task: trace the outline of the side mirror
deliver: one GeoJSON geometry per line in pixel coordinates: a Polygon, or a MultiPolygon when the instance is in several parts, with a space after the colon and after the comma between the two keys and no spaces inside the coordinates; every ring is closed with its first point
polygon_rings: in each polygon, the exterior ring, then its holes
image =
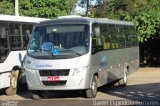
{"type": "Polygon", "coordinates": [[[93,34],[95,37],[99,37],[100,35],[100,26],[99,28],[98,26],[93,29],[93,34]]]}

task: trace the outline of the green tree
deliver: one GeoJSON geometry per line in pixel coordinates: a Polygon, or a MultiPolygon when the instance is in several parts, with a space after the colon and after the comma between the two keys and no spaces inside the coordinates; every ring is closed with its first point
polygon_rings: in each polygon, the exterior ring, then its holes
{"type": "Polygon", "coordinates": [[[41,17],[48,18],[54,18],[59,16],[68,15],[71,11],[74,5],[75,0],[74,2],[74,0],[26,0],[22,1],[22,0],[20,2],[20,15],[31,16],[41,17]]]}
{"type": "Polygon", "coordinates": [[[105,0],[104,4],[92,9],[91,14],[92,17],[105,17],[118,20],[132,21],[134,22],[139,35],[138,37],[140,42],[147,41],[147,39],[156,37],[160,37],[160,1],[158,0],[105,0]],[[103,11],[104,16],[103,14],[102,16],[102,12],[99,11],[103,11]]]}
{"type": "Polygon", "coordinates": [[[151,14],[143,13],[137,16],[135,16],[134,21],[136,27],[140,35],[138,36],[139,40],[139,41],[144,42],[142,41],[147,41],[147,39],[148,39],[155,36],[156,32],[157,22],[158,20],[150,15],[151,14]]]}
{"type": "Polygon", "coordinates": [[[0,0],[0,14],[2,14],[13,15],[14,13],[14,6],[12,0],[0,0]]]}
{"type": "MultiPolygon", "coordinates": [[[[74,6],[77,0],[19,0],[19,9],[20,15],[25,16],[30,16],[49,18],[53,18],[64,15],[67,15],[71,13],[72,9],[74,6]]],[[[2,14],[13,15],[14,13],[14,0],[0,0],[0,14],[2,14]]]]}

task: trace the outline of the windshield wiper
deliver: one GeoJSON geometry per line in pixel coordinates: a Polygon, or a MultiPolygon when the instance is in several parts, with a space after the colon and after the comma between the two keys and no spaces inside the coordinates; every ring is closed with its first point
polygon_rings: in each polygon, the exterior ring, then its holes
{"type": "Polygon", "coordinates": [[[42,53],[44,51],[48,53],[53,57],[55,58],[57,57],[48,50],[42,50],[42,53]]]}
{"type": "Polygon", "coordinates": [[[70,52],[74,53],[79,56],[81,56],[81,54],[73,50],[64,50],[59,52],[70,52]]]}

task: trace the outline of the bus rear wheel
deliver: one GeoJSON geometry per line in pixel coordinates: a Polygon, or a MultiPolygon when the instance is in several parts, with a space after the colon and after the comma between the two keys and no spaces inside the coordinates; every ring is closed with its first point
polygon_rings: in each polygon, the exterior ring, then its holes
{"type": "Polygon", "coordinates": [[[97,76],[94,76],[91,83],[91,87],[85,91],[87,99],[88,98],[95,98],[97,94],[97,76]]]}
{"type": "Polygon", "coordinates": [[[127,68],[125,68],[123,73],[123,77],[119,82],[121,86],[127,86],[128,80],[128,73],[127,68]]]}

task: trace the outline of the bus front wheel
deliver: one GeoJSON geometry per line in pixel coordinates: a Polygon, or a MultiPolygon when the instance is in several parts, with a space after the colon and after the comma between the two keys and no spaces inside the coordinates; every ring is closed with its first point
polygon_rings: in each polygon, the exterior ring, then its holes
{"type": "Polygon", "coordinates": [[[97,94],[97,76],[94,76],[91,83],[91,87],[88,89],[87,89],[85,93],[86,93],[86,97],[89,98],[95,98],[97,94]]]}

